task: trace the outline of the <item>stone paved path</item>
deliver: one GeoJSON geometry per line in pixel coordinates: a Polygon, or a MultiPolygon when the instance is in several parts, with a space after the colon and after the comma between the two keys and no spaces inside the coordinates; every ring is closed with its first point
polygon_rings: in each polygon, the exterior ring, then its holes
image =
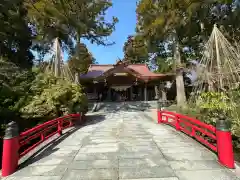
{"type": "Polygon", "coordinates": [[[208,150],[193,140],[180,133],[176,132],[173,128],[163,125],[159,125],[150,120],[145,117],[143,112],[128,112],[119,110],[118,112],[108,113],[93,117],[96,121],[92,124],[79,129],[55,146],[46,152],[42,153],[30,161],[28,166],[18,171],[6,180],[117,180],[121,179],[130,180],[225,180],[238,180],[232,172],[222,167],[217,163],[216,156],[208,150]]]}

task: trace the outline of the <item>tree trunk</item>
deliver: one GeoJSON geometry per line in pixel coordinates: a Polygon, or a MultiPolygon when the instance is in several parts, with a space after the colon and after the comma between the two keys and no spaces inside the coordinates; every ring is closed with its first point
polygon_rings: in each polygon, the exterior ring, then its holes
{"type": "Polygon", "coordinates": [[[74,80],[76,84],[79,84],[79,73],[77,71],[75,74],[74,80]]]}
{"type": "MultiPolygon", "coordinates": [[[[78,58],[79,58],[79,52],[80,44],[81,42],[79,33],[77,33],[77,39],[76,48],[75,52],[78,58]]],[[[75,72],[74,76],[74,80],[76,84],[79,84],[80,83],[79,79],[80,73],[79,72],[75,72]]]]}
{"type": "Polygon", "coordinates": [[[165,85],[162,81],[159,85],[159,99],[164,102],[167,101],[167,96],[165,88],[165,85]]]}
{"type": "MultiPolygon", "coordinates": [[[[200,22],[201,34],[201,36],[203,43],[202,42],[203,46],[201,50],[203,50],[205,54],[205,50],[204,47],[207,42],[207,37],[205,33],[205,24],[202,22],[200,22]]],[[[213,84],[210,78],[209,79],[210,75],[209,71],[208,69],[206,76],[207,76],[208,90],[209,91],[213,91],[213,84]]],[[[202,90],[201,88],[200,90],[202,90]]]]}
{"type": "Polygon", "coordinates": [[[180,106],[184,106],[186,102],[186,97],[184,84],[183,73],[181,68],[179,68],[181,65],[181,57],[179,47],[179,43],[177,37],[175,40],[175,50],[174,54],[176,63],[176,83],[177,99],[177,105],[180,106]]]}
{"type": "Polygon", "coordinates": [[[56,77],[60,77],[61,73],[61,58],[60,47],[59,42],[57,37],[55,40],[55,48],[54,46],[55,50],[55,54],[54,69],[54,73],[56,77]]]}

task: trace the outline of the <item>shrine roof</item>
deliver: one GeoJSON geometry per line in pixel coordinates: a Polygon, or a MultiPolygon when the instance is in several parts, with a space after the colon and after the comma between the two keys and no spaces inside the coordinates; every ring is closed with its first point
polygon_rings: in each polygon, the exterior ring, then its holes
{"type": "MultiPolygon", "coordinates": [[[[94,78],[98,77],[102,75],[109,70],[115,68],[115,66],[111,64],[102,65],[96,64],[91,64],[89,68],[88,67],[88,72],[85,74],[81,75],[81,78],[94,78]]],[[[163,74],[155,73],[151,72],[147,65],[145,64],[128,64],[130,65],[126,65],[126,67],[138,73],[143,77],[161,77],[168,76],[167,74],[163,74]]]]}
{"type": "Polygon", "coordinates": [[[88,67],[88,72],[85,74],[81,75],[81,78],[95,78],[99,76],[103,75],[103,73],[113,68],[114,66],[110,64],[105,65],[91,64],[89,68],[88,67]]]}

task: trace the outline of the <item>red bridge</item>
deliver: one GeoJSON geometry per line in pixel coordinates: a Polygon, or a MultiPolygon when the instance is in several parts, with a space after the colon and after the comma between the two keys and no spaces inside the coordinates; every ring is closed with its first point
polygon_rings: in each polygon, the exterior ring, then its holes
{"type": "Polygon", "coordinates": [[[157,119],[149,112],[143,112],[138,109],[126,104],[122,104],[115,108],[110,107],[107,111],[83,115],[79,114],[72,114],[49,121],[19,134],[16,123],[11,122],[6,130],[6,134],[4,138],[2,168],[2,176],[10,180],[14,179],[23,180],[29,179],[34,180],[50,180],[105,179],[130,179],[175,180],[196,180],[200,179],[211,180],[237,180],[238,168],[235,168],[231,136],[229,128],[224,121],[219,121],[216,127],[204,123],[196,119],[180,114],[163,110],[155,111],[157,114],[157,119]]]}

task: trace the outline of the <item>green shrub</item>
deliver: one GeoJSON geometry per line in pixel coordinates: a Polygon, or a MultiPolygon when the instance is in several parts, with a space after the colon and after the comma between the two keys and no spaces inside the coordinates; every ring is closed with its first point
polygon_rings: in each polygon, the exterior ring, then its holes
{"type": "Polygon", "coordinates": [[[5,128],[5,124],[12,120],[17,121],[21,132],[23,130],[26,128],[31,128],[37,124],[68,113],[85,112],[87,111],[87,98],[85,94],[84,94],[80,85],[74,84],[64,79],[57,78],[50,74],[41,73],[40,69],[36,68],[30,69],[21,69],[14,64],[6,61],[0,58],[0,116],[1,120],[0,127],[0,136],[5,128]]]}
{"type": "Polygon", "coordinates": [[[33,72],[30,70],[23,70],[18,67],[12,63],[0,59],[0,113],[1,123],[6,123],[10,120],[16,119],[19,115],[19,109],[23,106],[25,102],[25,98],[28,97],[31,84],[35,77],[36,73],[37,72],[33,72]]]}
{"type": "Polygon", "coordinates": [[[51,118],[61,116],[70,113],[74,113],[82,111],[86,112],[87,102],[87,98],[85,94],[84,94],[80,85],[72,83],[64,79],[55,77],[51,74],[44,74],[40,73],[36,78],[31,87],[32,95],[28,97],[26,105],[20,109],[21,114],[22,112],[22,117],[29,119],[33,118],[40,119],[51,118]]]}
{"type": "Polygon", "coordinates": [[[192,103],[185,107],[181,108],[177,108],[177,111],[183,114],[185,114],[191,117],[194,117],[208,124],[215,126],[216,122],[219,118],[223,118],[227,120],[230,120],[232,124],[231,130],[233,137],[234,142],[234,146],[236,147],[240,146],[240,143],[238,139],[240,139],[240,110],[238,104],[240,99],[239,92],[234,91],[236,97],[230,97],[229,93],[233,94],[232,92],[228,92],[228,94],[221,92],[222,93],[212,92],[207,92],[203,93],[197,98],[195,103],[192,103]]]}

